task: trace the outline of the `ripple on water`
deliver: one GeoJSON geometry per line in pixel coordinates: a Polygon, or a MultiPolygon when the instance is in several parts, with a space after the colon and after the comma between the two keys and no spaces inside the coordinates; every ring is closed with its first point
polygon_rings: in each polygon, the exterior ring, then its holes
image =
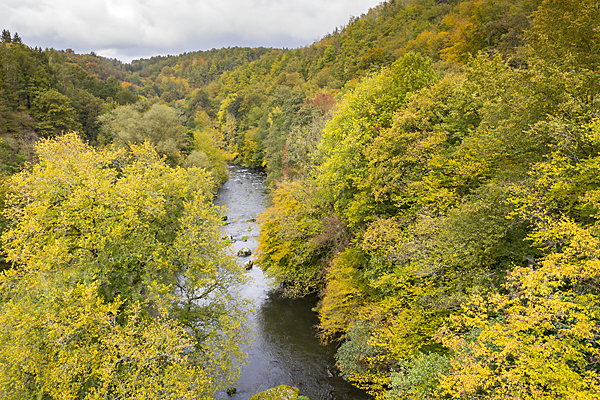
{"type": "MultiPolygon", "coordinates": [[[[253,279],[239,291],[244,296],[254,301],[256,310],[252,318],[257,337],[248,351],[248,364],[243,367],[233,400],[244,400],[261,391],[283,384],[298,387],[302,394],[313,400],[366,400],[372,398],[363,392],[353,387],[335,374],[334,345],[321,346],[315,334],[315,327],[318,322],[317,316],[312,310],[318,300],[315,296],[301,299],[287,299],[271,289],[260,268],[256,266],[245,274],[253,279]]],[[[237,240],[231,247],[231,251],[235,253],[243,247],[249,247],[254,254],[248,258],[239,258],[240,264],[249,259],[254,259],[258,240],[259,228],[257,223],[247,221],[256,218],[263,211],[266,198],[263,174],[239,166],[229,166],[230,180],[219,190],[215,205],[228,207],[226,213],[228,225],[223,226],[224,233],[234,236],[237,240]],[[244,236],[248,236],[247,242],[240,239],[244,236]]],[[[218,394],[218,398],[230,398],[223,392],[218,394]]]]}

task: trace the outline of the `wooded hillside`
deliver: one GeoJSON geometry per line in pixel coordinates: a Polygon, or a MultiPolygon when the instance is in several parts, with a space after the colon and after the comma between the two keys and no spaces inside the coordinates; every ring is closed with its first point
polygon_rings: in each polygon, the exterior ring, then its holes
{"type": "Polygon", "coordinates": [[[31,146],[38,138],[51,138],[66,130],[77,130],[86,143],[120,149],[149,140],[171,166],[204,167],[217,182],[225,180],[224,160],[265,169],[273,203],[262,216],[258,261],[264,272],[291,297],[319,293],[320,334],[324,341],[339,341],[338,366],[343,377],[381,399],[479,398],[494,399],[600,399],[600,157],[600,6],[596,0],[394,0],[384,2],[309,46],[297,49],[233,48],[138,60],[130,64],[64,51],[32,49],[7,35],[0,46],[0,126],[2,170],[6,177],[34,158],[31,146]]]}

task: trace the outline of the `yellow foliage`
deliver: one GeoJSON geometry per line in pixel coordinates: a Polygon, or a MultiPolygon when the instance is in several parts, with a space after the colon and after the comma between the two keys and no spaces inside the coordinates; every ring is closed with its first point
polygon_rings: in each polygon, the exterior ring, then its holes
{"type": "Polygon", "coordinates": [[[54,140],[41,141],[37,146],[39,163],[11,178],[11,194],[5,214],[12,223],[2,237],[8,260],[15,265],[0,276],[0,397],[7,399],[36,398],[75,399],[138,398],[209,399],[216,390],[225,389],[239,374],[238,360],[243,358],[240,345],[248,341],[245,325],[245,303],[230,294],[230,288],[244,281],[239,266],[222,251],[219,214],[210,205],[212,180],[207,172],[196,168],[169,168],[149,144],[130,147],[129,151],[98,151],[82,143],[76,132],[54,140]]]}
{"type": "MultiPolygon", "coordinates": [[[[600,322],[598,289],[600,285],[600,244],[597,222],[590,223],[589,216],[597,217],[596,182],[599,158],[595,155],[573,161],[571,153],[558,151],[530,169],[534,181],[523,187],[515,187],[513,202],[517,206],[512,218],[527,218],[535,226],[528,238],[545,254],[528,267],[514,267],[507,278],[506,291],[486,299],[477,296],[465,305],[463,314],[453,318],[454,326],[461,331],[470,330],[470,334],[462,335],[446,330],[443,335],[444,343],[455,351],[452,372],[442,380],[441,388],[443,392],[454,397],[469,398],[476,393],[485,393],[487,398],[499,399],[511,396],[527,399],[600,399],[600,376],[598,372],[600,322]]],[[[582,146],[581,141],[575,145],[569,142],[565,146],[582,146]]]]}
{"type": "Polygon", "coordinates": [[[285,291],[287,295],[301,296],[322,286],[323,278],[323,261],[319,257],[320,244],[313,240],[321,231],[322,210],[310,200],[312,193],[311,183],[307,181],[281,182],[273,192],[273,205],[259,216],[260,232],[260,241],[257,250],[257,261],[267,276],[273,278],[277,284],[285,284],[285,291]]]}
{"type": "Polygon", "coordinates": [[[331,339],[335,334],[347,331],[350,325],[357,320],[359,310],[364,306],[366,299],[367,287],[358,270],[365,261],[360,252],[351,248],[336,256],[327,272],[325,288],[323,292],[323,298],[319,305],[319,317],[320,321],[319,328],[325,341],[331,339]]]}

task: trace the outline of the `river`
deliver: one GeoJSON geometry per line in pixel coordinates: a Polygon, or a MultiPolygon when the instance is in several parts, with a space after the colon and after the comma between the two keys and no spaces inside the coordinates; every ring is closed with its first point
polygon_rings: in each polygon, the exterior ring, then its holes
{"type": "MultiPolygon", "coordinates": [[[[281,297],[278,292],[272,289],[259,267],[255,267],[246,273],[253,279],[244,287],[243,295],[253,300],[256,311],[252,316],[256,337],[249,350],[248,362],[242,369],[236,393],[231,399],[238,400],[246,400],[258,392],[283,384],[298,387],[301,395],[307,396],[312,400],[365,400],[373,398],[355,388],[338,376],[334,364],[335,345],[321,346],[315,334],[315,327],[318,322],[317,316],[312,310],[317,301],[316,296],[299,299],[290,299],[281,297]]],[[[254,252],[250,258],[239,258],[240,264],[253,257],[258,243],[259,228],[256,222],[257,215],[264,210],[266,197],[263,175],[253,170],[237,166],[229,166],[230,180],[219,190],[215,205],[226,207],[227,225],[223,227],[224,233],[233,236],[236,240],[232,245],[232,249],[235,253],[243,247],[248,247],[254,252]]],[[[221,392],[222,399],[228,397],[221,392]]]]}

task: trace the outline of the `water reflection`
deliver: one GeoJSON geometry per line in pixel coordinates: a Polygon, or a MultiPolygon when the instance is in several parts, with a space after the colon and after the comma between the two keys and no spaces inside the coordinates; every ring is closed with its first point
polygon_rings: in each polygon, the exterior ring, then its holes
{"type": "MultiPolygon", "coordinates": [[[[253,280],[243,288],[242,294],[255,302],[256,312],[253,317],[257,337],[248,352],[248,364],[243,367],[234,400],[244,400],[261,391],[283,384],[299,387],[301,394],[307,396],[312,400],[364,400],[372,398],[335,375],[334,360],[335,346],[321,346],[315,334],[315,327],[318,322],[317,315],[311,310],[316,304],[317,298],[289,299],[283,298],[275,291],[271,291],[267,281],[258,267],[246,272],[253,280]]],[[[227,225],[223,227],[224,234],[233,236],[236,240],[232,246],[232,251],[236,253],[241,247],[249,247],[253,252],[252,259],[258,243],[258,226],[254,220],[263,209],[266,195],[263,183],[264,178],[262,174],[242,167],[229,166],[230,179],[220,190],[214,204],[227,207],[227,225]]],[[[220,392],[220,398],[227,398],[226,394],[220,392]]],[[[248,258],[240,258],[241,264],[248,258]]]]}

